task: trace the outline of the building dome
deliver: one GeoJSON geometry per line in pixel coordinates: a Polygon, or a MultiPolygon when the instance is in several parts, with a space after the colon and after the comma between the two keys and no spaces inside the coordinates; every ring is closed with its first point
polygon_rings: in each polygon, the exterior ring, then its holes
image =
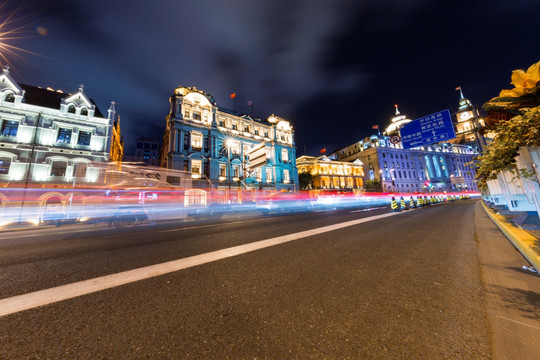
{"type": "Polygon", "coordinates": [[[407,119],[406,115],[401,115],[398,108],[398,105],[395,105],[396,113],[395,112],[395,117],[392,118],[391,123],[386,129],[385,132],[386,135],[390,135],[396,132],[400,129],[406,124],[411,122],[413,120],[407,119]]]}

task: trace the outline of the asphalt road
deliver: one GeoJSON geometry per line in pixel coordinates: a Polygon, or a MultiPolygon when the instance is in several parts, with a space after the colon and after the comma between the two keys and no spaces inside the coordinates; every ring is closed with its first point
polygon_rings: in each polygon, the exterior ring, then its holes
{"type": "MultiPolygon", "coordinates": [[[[0,317],[0,358],[13,359],[387,359],[491,359],[492,351],[473,220],[474,201],[461,201],[408,212],[306,237],[63,301],[0,317]]],[[[230,218],[208,222],[171,223],[125,229],[71,227],[0,234],[0,299],[175,260],[348,221],[389,213],[387,208],[370,211],[339,211],[264,217],[230,218]]]]}

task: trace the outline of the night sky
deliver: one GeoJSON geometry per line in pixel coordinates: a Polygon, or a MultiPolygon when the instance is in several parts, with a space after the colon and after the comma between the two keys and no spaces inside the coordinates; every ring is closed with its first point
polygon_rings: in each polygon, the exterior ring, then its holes
{"type": "Polygon", "coordinates": [[[384,130],[394,114],[394,104],[398,104],[401,113],[413,119],[445,109],[456,111],[460,93],[454,89],[461,85],[466,97],[479,106],[510,85],[511,70],[525,68],[540,60],[540,2],[528,0],[499,1],[343,0],[205,0],[198,1],[168,0],[139,1],[127,0],[0,0],[2,22],[11,14],[15,13],[3,30],[17,29],[16,39],[3,41],[20,49],[15,56],[4,53],[12,67],[11,74],[20,83],[57,89],[72,93],[83,83],[85,93],[96,101],[103,114],[115,100],[126,145],[126,155],[132,154],[136,137],[149,136],[162,140],[170,96],[177,86],[194,86],[214,96],[218,106],[233,109],[235,105],[228,95],[237,93],[237,112],[252,113],[246,101],[253,100],[255,117],[265,118],[273,113],[290,121],[294,127],[297,154],[318,155],[321,148],[332,151],[373,134],[372,126],[377,124],[384,130]]]}

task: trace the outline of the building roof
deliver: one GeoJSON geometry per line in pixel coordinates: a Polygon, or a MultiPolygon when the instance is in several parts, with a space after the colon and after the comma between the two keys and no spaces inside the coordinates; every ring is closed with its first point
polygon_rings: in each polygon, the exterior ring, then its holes
{"type": "MultiPolygon", "coordinates": [[[[38,87],[19,83],[19,85],[25,92],[24,98],[26,103],[32,105],[55,109],[60,109],[61,101],[66,98],[70,97],[72,94],[55,91],[51,89],[45,89],[38,87]]],[[[95,103],[93,99],[90,100],[94,106],[95,104],[94,116],[104,118],[103,114],[101,112],[95,103]]]]}

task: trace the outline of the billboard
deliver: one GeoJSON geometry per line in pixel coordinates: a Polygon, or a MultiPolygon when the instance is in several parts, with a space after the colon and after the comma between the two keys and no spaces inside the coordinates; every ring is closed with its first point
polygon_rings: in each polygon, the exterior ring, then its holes
{"type": "Polygon", "coordinates": [[[456,138],[456,137],[450,111],[447,109],[442,111],[417,119],[403,126],[400,130],[404,150],[405,149],[412,148],[431,144],[456,138]]]}

